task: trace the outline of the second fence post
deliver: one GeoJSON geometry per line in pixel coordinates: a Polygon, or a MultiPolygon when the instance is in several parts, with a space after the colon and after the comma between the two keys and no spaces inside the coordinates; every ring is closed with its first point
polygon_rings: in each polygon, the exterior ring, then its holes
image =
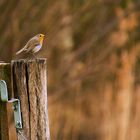
{"type": "MultiPolygon", "coordinates": [[[[12,61],[12,66],[13,82],[13,86],[14,94],[15,98],[19,98],[21,103],[21,107],[23,124],[23,130],[21,130],[22,135],[28,140],[50,140],[49,123],[48,119],[47,100],[47,82],[46,63],[46,59],[42,59],[28,60],[28,61],[21,59],[23,60],[16,60],[12,61]]],[[[19,139],[23,136],[18,135],[19,139]]]]}

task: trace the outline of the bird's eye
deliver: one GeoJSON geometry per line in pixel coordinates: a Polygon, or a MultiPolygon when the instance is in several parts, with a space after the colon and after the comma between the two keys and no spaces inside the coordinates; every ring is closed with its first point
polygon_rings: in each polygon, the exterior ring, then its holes
{"type": "Polygon", "coordinates": [[[42,37],[41,34],[40,37],[42,37]]]}

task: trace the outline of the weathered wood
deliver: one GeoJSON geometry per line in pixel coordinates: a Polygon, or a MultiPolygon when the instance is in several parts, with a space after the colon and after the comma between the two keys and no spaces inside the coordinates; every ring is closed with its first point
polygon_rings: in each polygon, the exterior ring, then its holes
{"type": "MultiPolygon", "coordinates": [[[[7,116],[8,130],[9,139],[7,140],[17,140],[17,135],[15,125],[14,118],[13,107],[13,103],[12,102],[8,102],[7,105],[7,116]]],[[[6,140],[5,137],[4,140],[6,140]]]]}
{"type": "MultiPolygon", "coordinates": [[[[16,131],[14,121],[14,117],[12,108],[12,104],[10,103],[0,101],[0,139],[3,140],[15,140],[17,139],[16,135],[16,131]]],[[[0,80],[5,80],[7,84],[8,90],[9,99],[12,98],[13,94],[12,96],[11,80],[11,65],[7,63],[0,63],[0,80]]]]}
{"type": "Polygon", "coordinates": [[[18,60],[12,61],[13,81],[13,85],[14,89],[15,97],[19,97],[21,104],[22,115],[23,123],[23,129],[22,131],[25,137],[29,140],[50,140],[49,126],[48,119],[47,100],[47,88],[46,61],[45,59],[37,59],[35,60],[27,60],[29,61],[22,60],[18,60]]]}
{"type": "Polygon", "coordinates": [[[8,97],[10,100],[13,96],[12,88],[11,83],[11,64],[9,63],[0,63],[0,79],[6,80],[4,81],[7,83],[7,87],[9,92],[8,93],[8,97]]]}
{"type": "Polygon", "coordinates": [[[23,128],[22,133],[27,136],[26,137],[28,140],[30,137],[29,119],[29,109],[28,100],[27,85],[26,68],[26,62],[23,60],[14,62],[13,60],[12,65],[13,81],[13,87],[15,99],[16,98],[20,99],[21,108],[22,112],[22,116],[23,128]]]}

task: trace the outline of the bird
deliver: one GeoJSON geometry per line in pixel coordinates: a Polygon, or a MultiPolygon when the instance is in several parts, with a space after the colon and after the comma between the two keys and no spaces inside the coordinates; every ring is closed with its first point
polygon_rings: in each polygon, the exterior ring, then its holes
{"type": "Polygon", "coordinates": [[[45,35],[40,33],[41,34],[38,34],[31,38],[26,44],[23,48],[16,52],[16,55],[18,55],[22,53],[26,53],[33,54],[33,55],[39,51],[40,51],[40,50],[42,47],[43,42],[45,35]]]}

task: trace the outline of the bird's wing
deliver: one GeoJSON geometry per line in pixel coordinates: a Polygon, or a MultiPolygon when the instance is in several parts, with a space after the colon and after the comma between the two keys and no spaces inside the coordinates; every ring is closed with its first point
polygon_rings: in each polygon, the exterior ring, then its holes
{"type": "Polygon", "coordinates": [[[16,54],[19,54],[23,52],[29,52],[33,50],[35,46],[39,45],[39,42],[37,38],[35,37],[34,37],[30,39],[23,48],[19,50],[16,54]]]}
{"type": "Polygon", "coordinates": [[[40,44],[38,40],[39,39],[33,38],[32,39],[28,41],[25,47],[26,50],[29,51],[33,49],[34,49],[34,47],[40,44]]]}

